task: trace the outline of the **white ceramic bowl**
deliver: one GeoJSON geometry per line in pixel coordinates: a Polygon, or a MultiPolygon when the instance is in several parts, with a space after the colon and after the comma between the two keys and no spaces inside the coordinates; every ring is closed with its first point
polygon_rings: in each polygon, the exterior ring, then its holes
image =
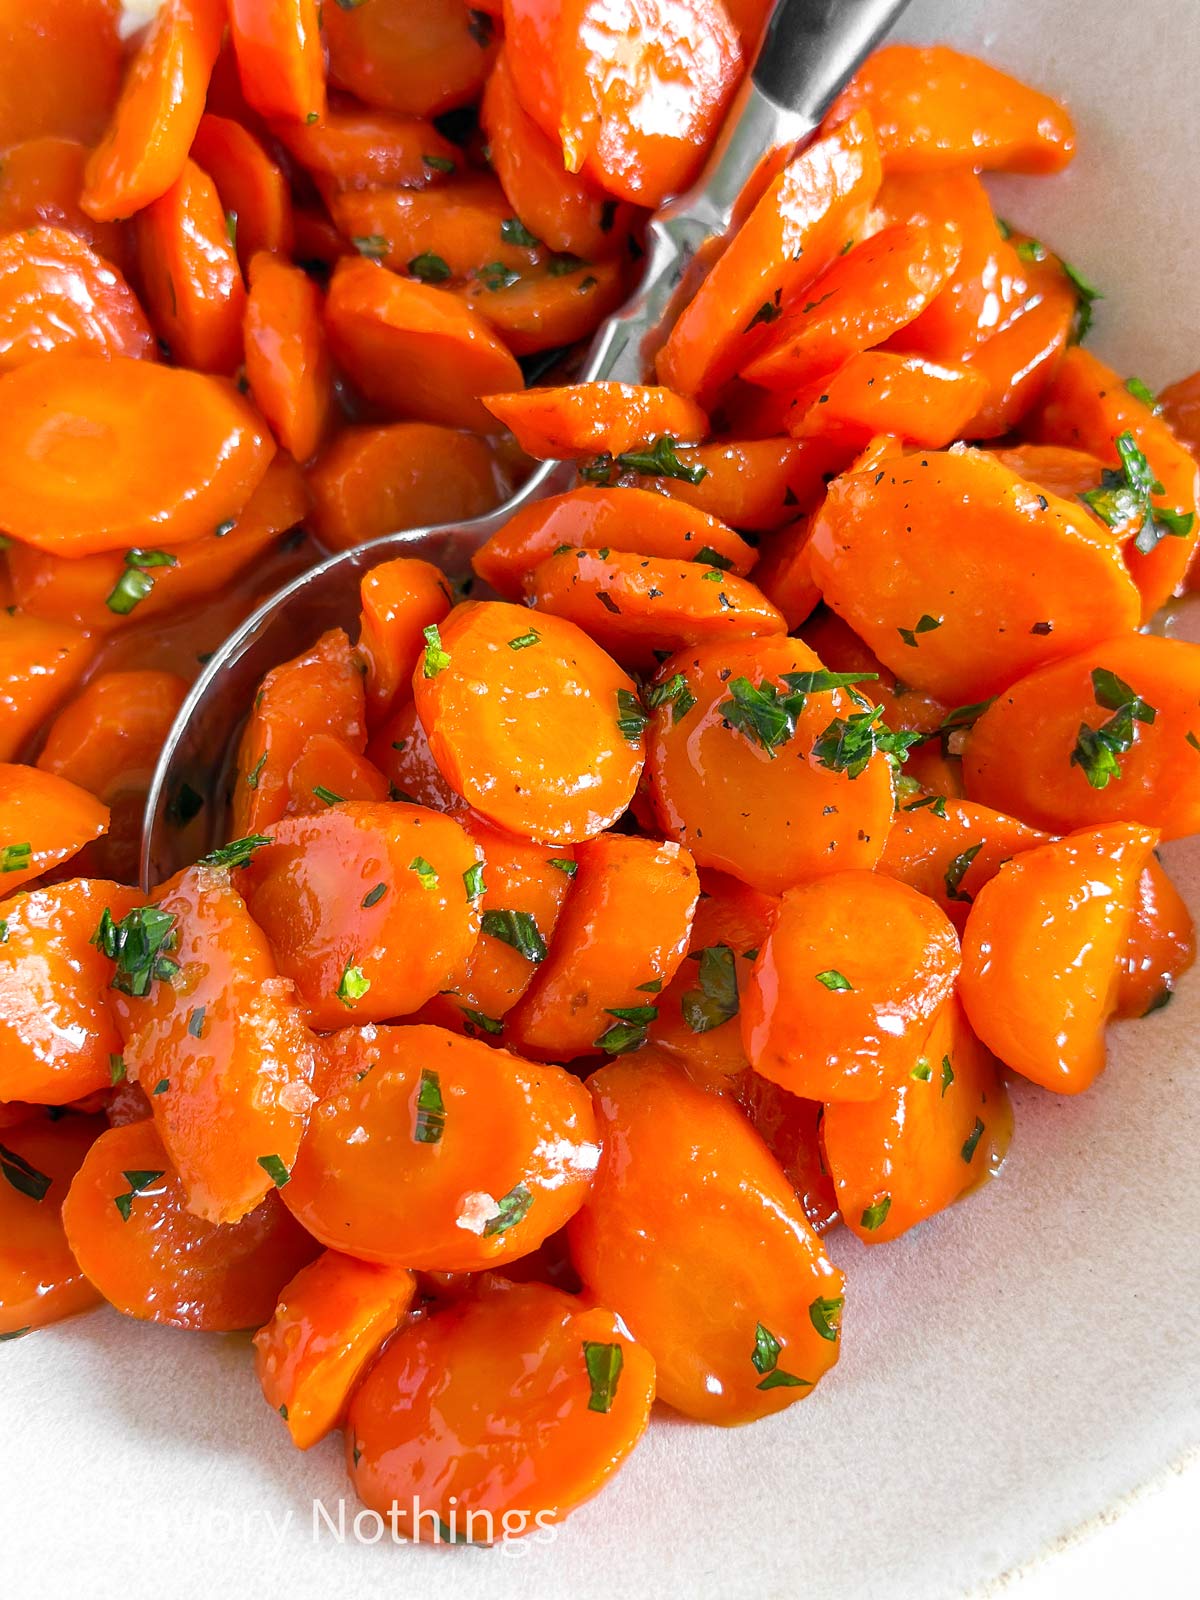
{"type": "MultiPolygon", "coordinates": [[[[856,1600],[969,1595],[1028,1562],[1194,1451],[1200,1439],[1200,1271],[1197,1265],[1200,980],[1192,976],[1166,1011],[1112,1031],[1109,1069],[1093,1091],[1073,1101],[1018,1087],[1013,1153],[999,1182],[899,1242],[870,1252],[839,1231],[830,1247],[849,1278],[842,1363],[813,1399],[753,1427],[728,1432],[661,1418],[612,1486],[541,1545],[527,1541],[504,1550],[400,1548],[356,1542],[348,1525],[355,1512],[335,1440],[298,1456],[256,1388],[245,1338],[178,1334],[99,1312],[4,1348],[0,1406],[3,1589],[13,1595],[269,1597],[394,1596],[418,1587],[425,1600],[620,1600],[652,1594],[696,1600],[856,1600]],[[344,1496],[348,1542],[312,1528],[314,1498],[336,1519],[344,1496]]],[[[1200,365],[1200,200],[1193,171],[1200,146],[1200,4],[1192,0],[917,0],[903,25],[906,37],[960,43],[1067,100],[1079,121],[1080,157],[1065,178],[1000,182],[1003,213],[1060,249],[1104,290],[1092,343],[1100,354],[1155,385],[1200,365]]],[[[1200,847],[1171,847],[1166,858],[1199,909],[1200,847]]],[[[1150,1566],[1142,1594],[1181,1594],[1150,1566]]]]}

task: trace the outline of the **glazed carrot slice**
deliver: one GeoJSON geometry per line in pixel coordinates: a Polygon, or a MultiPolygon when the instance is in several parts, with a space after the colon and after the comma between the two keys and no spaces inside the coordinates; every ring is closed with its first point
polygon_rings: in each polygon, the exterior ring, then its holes
{"type": "Polygon", "coordinates": [[[223,0],[166,0],[140,41],[124,77],[121,94],[104,137],[88,161],[82,203],[84,211],[98,220],[128,217],[161,196],[180,178],[203,111],[206,91],[219,50],[227,13],[223,0]]]}
{"type": "Polygon", "coordinates": [[[764,535],[760,543],[754,578],[755,584],[783,616],[789,632],[798,629],[820,603],[821,595],[813,577],[807,549],[809,520],[803,518],[788,526],[764,535]]]}
{"type": "Polygon", "coordinates": [[[545,1529],[599,1491],[637,1443],[647,1424],[655,1387],[654,1362],[613,1313],[541,1283],[513,1284],[488,1276],[443,1310],[400,1330],[365,1379],[352,1400],[346,1435],[347,1466],[356,1491],[366,1505],[395,1518],[401,1537],[434,1542],[496,1543],[536,1527],[545,1529]],[[405,1488],[426,1472],[429,1486],[418,1507],[405,1488]],[[510,1466],[513,1439],[521,1439],[523,1463],[518,1481],[510,1466]]]}
{"type": "Polygon", "coordinates": [[[899,677],[953,705],[980,700],[1003,689],[1032,668],[1137,624],[1141,604],[1117,546],[1081,508],[1040,493],[988,455],[959,447],[947,453],[925,452],[874,472],[848,474],[835,481],[813,523],[810,546],[813,574],[827,602],[899,677]],[[954,519],[955,539],[943,537],[948,518],[954,519]]]}
{"type": "Polygon", "coordinates": [[[336,1075],[313,1113],[284,1201],[315,1237],[370,1261],[436,1271],[473,1271],[507,1262],[534,1249],[572,1215],[586,1194],[597,1159],[594,1116],[588,1092],[574,1077],[556,1066],[534,1066],[509,1053],[431,1026],[344,1029],[330,1045],[336,1075]]]}
{"type": "Polygon", "coordinates": [[[1076,292],[1060,270],[1042,280],[1039,296],[1008,325],[977,346],[965,357],[971,370],[984,377],[989,390],[976,413],[963,424],[964,436],[975,439],[998,437],[1018,428],[1044,395],[1069,340],[1077,305],[1076,292]]]}
{"type": "Polygon", "coordinates": [[[323,17],[323,33],[329,56],[330,81],[371,105],[413,116],[428,117],[473,100],[481,90],[494,59],[495,30],[489,13],[469,11],[459,0],[372,0],[371,6],[341,10],[323,17]]]}
{"type": "Polygon", "coordinates": [[[272,1318],[254,1337],[256,1372],[266,1400],[282,1416],[297,1448],[308,1449],[341,1423],[355,1386],[409,1309],[416,1294],[416,1281],[406,1269],[369,1264],[327,1249],[285,1286],[272,1318]]]}
{"type": "Polygon", "coordinates": [[[365,106],[351,100],[333,100],[317,122],[280,123],[271,131],[298,163],[315,176],[329,179],[343,189],[377,186],[423,187],[436,185],[455,172],[462,162],[462,152],[441,135],[431,122],[365,106]]]}
{"type": "Polygon", "coordinates": [[[1152,856],[1139,880],[1135,910],[1128,940],[1121,954],[1116,1010],[1117,1017],[1141,1017],[1161,1008],[1172,998],[1177,980],[1194,962],[1196,950],[1195,926],[1185,901],[1158,860],[1152,856]]]}
{"type": "Polygon", "coordinates": [[[802,879],[837,868],[873,868],[883,847],[892,813],[892,767],[886,750],[886,732],[873,716],[864,717],[846,744],[848,719],[864,710],[825,672],[819,659],[799,640],[775,637],[712,643],[680,653],[663,664],[649,697],[657,701],[648,731],[647,766],[655,813],[664,832],[684,844],[700,865],[732,874],[766,893],[777,893],[802,879]],[[794,690],[787,675],[799,675],[794,690]]]}
{"type": "MultiPolygon", "coordinates": [[[[913,688],[887,669],[864,643],[837,614],[823,607],[802,628],[801,637],[828,668],[841,673],[877,674],[876,678],[861,686],[861,691],[884,708],[882,721],[891,729],[927,733],[940,732],[949,709],[942,702],[913,688]]],[[[907,774],[926,751],[938,749],[936,745],[916,745],[907,752],[907,774]]]]}
{"type": "Polygon", "coordinates": [[[846,448],[837,442],[818,439],[794,440],[768,438],[715,442],[676,452],[689,477],[640,474],[629,479],[645,488],[683,502],[742,531],[753,532],[778,528],[794,520],[798,512],[811,510],[823,499],[828,479],[850,465],[846,448]]]}
{"type": "MultiPolygon", "coordinates": [[[[1086,451],[1064,446],[1020,442],[995,450],[996,457],[1025,480],[1067,500],[1077,500],[1103,486],[1104,462],[1086,451]]],[[[1122,541],[1138,532],[1139,518],[1131,514],[1113,526],[1113,536],[1122,541]]]]}
{"type": "Polygon", "coordinates": [[[452,989],[434,999],[427,1013],[447,1028],[482,1038],[501,1036],[503,1018],[517,1004],[538,975],[547,950],[553,947],[558,920],[579,867],[571,846],[554,846],[560,853],[500,831],[468,812],[461,817],[463,828],[481,849],[483,862],[480,893],[476,900],[482,917],[481,935],[452,989]]]}
{"type": "Polygon", "coordinates": [[[919,1053],[911,1053],[906,1074],[872,1100],[827,1105],[820,1132],[842,1217],[851,1231],[867,1245],[888,1242],[954,1202],[965,1190],[996,1172],[1006,1150],[1011,1126],[1011,1110],[994,1058],[972,1033],[958,1000],[952,996],[937,1018],[919,1053]]]}
{"type": "Polygon", "coordinates": [[[575,623],[615,658],[631,668],[652,671],[657,651],[685,649],[727,639],[786,633],[786,620],[752,582],[705,563],[585,549],[565,551],[542,562],[524,581],[528,601],[539,613],[555,615],[575,623]]]}
{"type": "Polygon", "coordinates": [[[322,816],[334,795],[340,800],[382,802],[389,798],[389,780],[363,755],[357,753],[328,733],[316,733],[307,742],[288,773],[288,799],[285,816],[322,816]]]}
{"type": "Polygon", "coordinates": [[[570,271],[563,270],[575,258],[558,257],[511,283],[504,281],[512,275],[507,272],[493,274],[487,270],[453,290],[497,331],[514,354],[522,356],[574,343],[589,336],[604,317],[612,313],[624,300],[628,289],[625,268],[621,261],[601,261],[594,264],[581,263],[570,271]]]}
{"type": "Polygon", "coordinates": [[[263,116],[301,123],[311,116],[319,118],[325,108],[325,64],[320,32],[320,20],[317,0],[229,0],[231,40],[238,66],[243,93],[248,103],[263,116]]]}
{"type": "Polygon", "coordinates": [[[232,388],[208,376],[138,360],[97,360],[64,353],[26,365],[0,378],[0,525],[14,537],[49,553],[78,556],[163,542],[178,546],[209,533],[242,510],[266,469],[275,448],[251,409],[232,388]],[[173,449],[147,456],[145,440],[170,428],[173,449]]]}
{"type": "Polygon", "coordinates": [[[334,272],[326,304],[326,323],[335,357],[365,396],[388,413],[489,432],[498,431],[480,396],[519,387],[522,378],[515,360],[482,320],[452,296],[418,283],[407,281],[366,260],[340,261],[334,272]]]}
{"type": "Polygon", "coordinates": [[[2,610],[0,618],[0,760],[11,761],[42,728],[85,673],[96,652],[96,644],[88,634],[75,627],[19,612],[2,610]]]}
{"type": "Polygon", "coordinates": [[[601,187],[620,198],[652,208],[686,187],[696,173],[742,72],[741,45],[722,5],[709,0],[566,0],[558,20],[554,69],[562,97],[560,126],[546,130],[561,141],[564,165],[570,172],[585,170],[601,187]],[[662,104],[670,103],[671,116],[662,115],[662,104]]]}
{"type": "Polygon", "coordinates": [[[659,1397],[687,1417],[729,1425],[755,1419],[805,1397],[838,1360],[843,1276],[829,1261],[789,1183],[735,1104],[690,1082],[681,1066],[650,1050],[604,1067],[590,1078],[604,1151],[591,1193],[569,1227],[570,1252],[588,1293],[612,1307],[655,1357],[659,1397]]]}
{"type": "Polygon", "coordinates": [[[987,379],[975,369],[961,364],[939,364],[916,357],[871,349],[852,356],[839,370],[819,382],[819,393],[801,400],[788,427],[798,437],[820,434],[859,448],[876,435],[887,434],[914,445],[936,449],[952,443],[987,399],[987,379]]]}
{"type": "Polygon", "coordinates": [[[960,994],[973,1030],[1005,1065],[1044,1087],[1071,1095],[1087,1088],[1105,1065],[1104,1027],[1116,1007],[1122,953],[1127,942],[1137,900],[1139,881],[1158,837],[1155,830],[1130,823],[1085,830],[1025,852],[1004,867],[979,891],[964,933],[960,994]]]}
{"type": "Polygon", "coordinates": [[[717,519],[677,502],[636,487],[582,487],[523,507],[489,538],[472,559],[477,574],[507,600],[521,598],[524,578],[563,544],[576,549],[608,549],[681,561],[710,559],[711,566],[745,576],[754,564],[754,549],[717,519]]]}
{"type": "Polygon", "coordinates": [[[923,793],[906,782],[897,803],[896,815],[877,869],[880,873],[911,886],[940,906],[961,933],[973,899],[1006,861],[1047,840],[1047,834],[1005,814],[956,796],[923,793]]]}
{"type": "Polygon", "coordinates": [[[984,61],[942,45],[924,48],[892,43],[875,51],[839,96],[826,117],[829,124],[837,124],[852,113],[865,110],[875,125],[884,164],[888,171],[938,172],[945,169],[968,168],[1044,174],[1063,170],[1075,155],[1075,127],[1063,105],[984,61]]]}
{"type": "Polygon", "coordinates": [[[206,113],[201,119],[191,150],[192,158],[214,182],[228,223],[243,272],[248,272],[253,257],[261,250],[283,255],[291,253],[294,239],[291,197],[286,177],[250,131],[231,119],[206,113]]]}
{"type": "MultiPolygon", "coordinates": [[[[1126,549],[1126,561],[1143,598],[1143,616],[1148,617],[1181,586],[1187,575],[1200,534],[1200,467],[1174,436],[1165,422],[1124,386],[1118,375],[1078,345],[1065,354],[1039,409],[1029,424],[1030,435],[1037,441],[1088,450],[1122,475],[1119,479],[1147,509],[1138,537],[1126,549]]],[[[1107,522],[1114,514],[1105,500],[1093,502],[1107,522]]]]}
{"type": "Polygon", "coordinates": [[[107,356],[153,359],[156,353],[154,336],[135,295],[117,269],[101,259],[84,240],[59,228],[38,227],[0,236],[0,371],[6,371],[57,349],[107,356]]]}
{"type": "Polygon", "coordinates": [[[497,602],[457,607],[430,645],[413,679],[415,705],[436,763],[450,785],[490,822],[518,835],[548,843],[568,843],[590,838],[610,827],[628,806],[642,767],[643,749],[634,682],[573,623],[546,614],[534,619],[525,608],[497,602]]]}
{"type": "Polygon", "coordinates": [[[361,586],[362,605],[359,650],[365,662],[368,719],[373,727],[383,720],[403,701],[410,699],[412,674],[426,647],[425,628],[442,623],[453,604],[449,583],[439,568],[423,560],[403,557],[379,564],[364,576],[361,586]]]}
{"type": "Polygon", "coordinates": [[[361,254],[433,285],[478,274],[486,283],[505,283],[512,273],[529,273],[544,257],[545,251],[514,216],[512,207],[496,179],[487,173],[466,173],[434,188],[383,188],[349,189],[329,195],[330,214],[341,232],[361,254]]]}
{"type": "Polygon", "coordinates": [[[0,765],[0,895],[10,894],[58,864],[69,859],[106,830],[109,819],[108,808],[80,786],[60,776],[21,764],[0,765]]]}
{"type": "Polygon", "coordinates": [[[458,522],[487,513],[503,498],[507,485],[489,443],[468,433],[430,423],[404,422],[378,427],[352,427],[341,430],[306,472],[312,503],[311,529],[330,550],[346,549],[400,529],[458,522]]]}
{"type": "Polygon", "coordinates": [[[332,365],[325,338],[320,290],[301,269],[263,252],[251,262],[243,332],[247,381],[256,404],[271,425],[279,443],[301,463],[315,454],[328,428],[334,402],[332,365]]]}
{"type": "Polygon", "coordinates": [[[91,942],[104,912],[118,920],[140,902],[138,892],[109,882],[81,879],[28,892],[4,902],[4,937],[0,949],[0,1098],[60,1106],[111,1086],[118,1074],[111,1065],[123,1047],[106,995],[112,966],[91,942]]]}
{"type": "Polygon", "coordinates": [[[513,432],[525,453],[541,459],[576,458],[602,452],[618,455],[635,450],[666,435],[673,442],[697,443],[708,433],[708,419],[696,404],[664,388],[608,382],[596,382],[555,388],[539,388],[512,394],[490,394],[483,400],[489,411],[513,432]]]}
{"type": "Polygon", "coordinates": [[[481,126],[488,139],[493,167],[516,214],[534,235],[556,251],[572,253],[589,262],[614,252],[628,232],[628,213],[620,214],[617,204],[587,178],[564,169],[561,151],[520,104],[506,49],[501,49],[487,84],[480,109],[481,126]]]}
{"type": "Polygon", "coordinates": [[[194,601],[217,595],[268,551],[273,542],[303,519],[306,507],[304,482],[293,460],[278,453],[238,514],[204,531],[208,534],[172,551],[135,548],[77,557],[47,553],[14,543],[7,552],[15,596],[22,607],[37,617],[72,621],[95,632],[107,632],[170,613],[194,601]]]}
{"type": "Polygon", "coordinates": [[[453,819],[408,804],[329,803],[321,815],[288,818],[274,825],[267,844],[258,849],[242,883],[250,913],[268,938],[281,974],[293,980],[308,1021],[322,1031],[409,1015],[451,982],[475,945],[481,921],[472,889],[480,856],[474,844],[453,819]]]}
{"type": "Polygon", "coordinates": [[[452,815],[466,812],[466,801],[451,788],[434,761],[424,729],[417,716],[415,704],[410,700],[384,722],[368,746],[368,757],[385,775],[390,785],[391,797],[452,815]]]}
{"type": "MultiPolygon", "coordinates": [[[[1180,442],[1193,453],[1200,451],[1200,371],[1189,375],[1164,388],[1158,395],[1158,404],[1162,416],[1180,442]]],[[[6,158],[6,165],[11,162],[13,153],[9,152],[6,158]]]]}
{"type": "Polygon", "coordinates": [[[319,272],[330,270],[342,258],[356,255],[353,245],[344,239],[324,210],[318,210],[315,205],[297,205],[293,212],[294,245],[293,254],[297,262],[319,272]]]}
{"type": "Polygon", "coordinates": [[[932,901],[901,883],[877,873],[837,872],[786,892],[743,994],[740,1014],[743,1042],[753,1069],[795,1093],[825,1101],[868,1101],[902,1078],[923,1043],[938,1009],[951,993],[959,968],[958,940],[950,920],[932,901]]]}
{"type": "Polygon", "coordinates": [[[200,1218],[187,1207],[184,1190],[152,1121],[139,1121],[105,1131],[92,1145],[72,1183],[62,1212],[67,1241],[88,1278],[109,1302],[128,1316],[183,1328],[214,1332],[258,1327],[271,1317],[280,1289],[317,1253],[315,1244],[272,1194],[238,1222],[219,1226],[200,1218]]]}
{"type": "Polygon", "coordinates": [[[1186,641],[1129,632],[1111,638],[1023,677],[986,710],[968,737],[963,761],[967,795],[1054,833],[1118,822],[1143,822],[1172,839],[1200,830],[1200,646],[1186,641]]]}
{"type": "Polygon", "coordinates": [[[836,370],[849,358],[897,333],[925,309],[957,265],[962,248],[956,229],[945,223],[934,226],[904,222],[885,227],[836,260],[809,288],[804,303],[771,324],[766,346],[744,367],[743,377],[771,388],[794,389],[836,370]]]}
{"type": "Polygon", "coordinates": [[[0,13],[0,38],[5,66],[0,94],[0,148],[6,149],[21,140],[58,135],[90,144],[101,135],[120,91],[123,50],[118,30],[121,9],[111,0],[53,0],[33,11],[14,0],[6,0],[0,13]]]}
{"type": "Polygon", "coordinates": [[[879,151],[868,119],[860,113],[812,144],[774,179],[680,316],[657,358],[658,379],[679,393],[704,400],[719,385],[740,370],[765,342],[774,310],[789,310],[806,291],[861,228],[880,183],[879,151]]]}
{"type": "Polygon", "coordinates": [[[12,1339],[34,1329],[87,1310],[99,1304],[102,1298],[80,1269],[67,1242],[62,1221],[62,1208],[70,1183],[94,1140],[106,1128],[102,1118],[72,1116],[53,1122],[39,1120],[5,1127],[0,1153],[0,1209],[0,1339],[12,1339]]]}
{"type": "Polygon", "coordinates": [[[26,139],[6,150],[0,173],[0,233],[41,226],[66,230],[84,240],[97,254],[124,271],[128,256],[123,229],[118,222],[97,222],[85,214],[80,204],[87,147],[77,140],[50,135],[26,139]]]}
{"type": "Polygon", "coordinates": [[[174,184],[140,213],[136,222],[136,243],[143,293],[156,328],[174,359],[198,370],[230,375],[240,363],[242,354],[241,324],[246,302],[245,287],[229,227],[214,182],[190,159],[174,184]]]}
{"type": "Polygon", "coordinates": [[[230,822],[236,838],[258,833],[285,813],[288,775],[309,737],[325,731],[359,753],[366,747],[365,700],[362,676],[344,631],[335,628],[323,634],[310,651],[272,670],[264,679],[240,742],[230,822]]]}
{"type": "Polygon", "coordinates": [[[566,1059],[593,1053],[620,1054],[641,1042],[656,1013],[654,995],[669,982],[686,954],[699,888],[692,856],[675,844],[611,835],[581,844],[576,851],[577,868],[550,952],[517,1010],[508,1018],[507,1035],[523,1050],[541,1058],[566,1059]]]}

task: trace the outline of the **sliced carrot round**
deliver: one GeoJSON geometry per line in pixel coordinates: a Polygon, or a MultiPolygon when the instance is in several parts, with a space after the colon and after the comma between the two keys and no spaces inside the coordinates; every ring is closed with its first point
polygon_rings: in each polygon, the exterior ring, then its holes
{"type": "Polygon", "coordinates": [[[21,764],[0,764],[0,896],[9,894],[72,856],[107,830],[109,809],[86,790],[62,776],[21,764]]]}
{"type": "Polygon", "coordinates": [[[368,746],[368,757],[388,778],[391,798],[453,815],[467,811],[466,801],[452,789],[434,761],[424,729],[417,715],[415,704],[410,698],[381,725],[368,746]]]}
{"type": "Polygon", "coordinates": [[[468,10],[459,0],[371,0],[371,4],[333,11],[323,17],[323,33],[329,56],[330,80],[369,104],[413,116],[432,116],[472,100],[481,89],[494,58],[495,29],[489,12],[468,10]]]}
{"type": "Polygon", "coordinates": [[[320,11],[316,0],[230,0],[230,30],[242,87],[248,103],[264,116],[300,122],[311,116],[319,117],[325,108],[325,66],[320,29],[320,11]]]}
{"type": "Polygon", "coordinates": [[[69,1116],[55,1121],[38,1120],[4,1127],[0,1147],[0,1339],[9,1339],[99,1305],[101,1296],[79,1267],[66,1240],[61,1213],[70,1183],[96,1137],[105,1129],[102,1118],[69,1116]]]}
{"type": "Polygon", "coordinates": [[[1162,1007],[1173,995],[1178,978],[1193,965],[1196,952],[1195,927],[1186,903],[1158,859],[1152,857],[1139,879],[1136,908],[1128,940],[1121,956],[1116,1013],[1117,1017],[1143,1017],[1162,1007]]]}
{"type": "Polygon", "coordinates": [[[316,122],[280,123],[273,130],[275,136],[306,171],[334,181],[340,189],[390,185],[414,188],[435,185],[454,173],[462,159],[461,152],[440,134],[431,122],[365,106],[345,98],[332,101],[316,122]]]}
{"type": "Polygon", "coordinates": [[[448,581],[440,569],[418,558],[400,557],[374,567],[364,576],[361,586],[362,609],[359,650],[366,664],[366,695],[372,726],[383,720],[402,701],[410,698],[412,674],[425,649],[424,629],[442,623],[451,608],[452,595],[448,581]]]}
{"type": "Polygon", "coordinates": [[[215,183],[244,273],[248,271],[253,257],[261,250],[286,255],[293,249],[294,237],[291,195],[284,173],[267,154],[262,144],[248,129],[232,119],[207,113],[202,117],[191,150],[192,158],[215,183]]]}
{"type": "Polygon", "coordinates": [[[250,267],[250,287],[243,327],[246,374],[253,397],[283,447],[299,462],[314,456],[328,428],[334,405],[333,372],[325,338],[320,291],[301,269],[263,252],[255,256],[250,267]]]}
{"type": "Polygon", "coordinates": [[[119,271],[100,258],[84,240],[60,228],[38,227],[0,236],[0,371],[6,371],[52,351],[71,349],[78,353],[151,359],[156,355],[154,336],[138,301],[119,271]]]}
{"type": "Polygon", "coordinates": [[[89,634],[72,625],[15,610],[0,610],[0,739],[0,761],[10,762],[41,729],[84,674],[96,654],[97,643],[89,634]]]}
{"type": "Polygon", "coordinates": [[[572,268],[566,257],[558,257],[509,283],[509,273],[477,273],[470,282],[457,286],[453,291],[492,326],[517,357],[555,349],[586,339],[626,298],[628,283],[623,261],[582,262],[572,268]]]}
{"type": "Polygon", "coordinates": [[[88,149],[77,139],[49,136],[27,138],[5,150],[3,165],[0,169],[0,231],[7,232],[42,226],[64,230],[84,240],[100,256],[123,271],[129,263],[124,230],[118,222],[96,222],[81,209],[80,200],[88,149]]]}
{"type": "Polygon", "coordinates": [[[16,0],[6,0],[0,15],[0,33],[4,48],[4,80],[0,90],[0,147],[6,151],[19,140],[60,135],[91,145],[101,134],[119,93],[124,51],[120,35],[121,8],[112,0],[53,0],[32,10],[16,0]]]}
{"type": "Polygon", "coordinates": [[[533,389],[511,394],[490,394],[484,399],[488,410],[513,432],[523,450],[538,459],[582,458],[602,451],[618,456],[663,436],[682,443],[698,443],[708,432],[707,418],[698,406],[664,388],[611,382],[595,382],[556,388],[533,389]]]}

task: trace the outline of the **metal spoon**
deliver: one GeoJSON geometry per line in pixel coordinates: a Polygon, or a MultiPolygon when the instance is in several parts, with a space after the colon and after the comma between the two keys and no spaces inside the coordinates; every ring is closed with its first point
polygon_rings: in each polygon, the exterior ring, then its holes
{"type": "MultiPolygon", "coordinates": [[[[674,306],[690,293],[700,248],[729,231],[738,199],[750,179],[773,173],[817,126],[836,93],[902,10],[908,0],[778,0],[752,73],[747,75],[699,182],[660,210],[648,225],[646,270],[635,296],[598,330],[577,380],[643,381],[659,329],[669,326],[674,306]]],[[[352,626],[358,613],[360,581],[372,566],[400,555],[421,557],[442,567],[452,578],[468,575],[472,553],[521,506],[571,485],[571,465],[547,461],[534,472],[515,495],[490,514],[463,523],[400,531],[328,558],[292,581],[256,610],[213,656],[186,699],[163,748],[146,801],[139,872],[145,890],[166,879],[208,849],[224,815],[222,790],[233,736],[262,678],[272,667],[306,649],[331,626],[352,626]]]]}

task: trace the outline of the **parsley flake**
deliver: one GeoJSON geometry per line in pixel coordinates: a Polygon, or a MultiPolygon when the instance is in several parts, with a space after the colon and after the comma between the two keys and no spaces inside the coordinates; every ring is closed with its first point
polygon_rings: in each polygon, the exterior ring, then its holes
{"type": "Polygon", "coordinates": [[[722,1025],[738,1014],[739,1000],[734,953],[728,945],[720,944],[703,949],[700,956],[698,982],[699,988],[684,992],[681,1002],[682,1018],[693,1033],[704,1033],[722,1025]]]}
{"type": "Polygon", "coordinates": [[[546,944],[533,915],[525,911],[503,910],[489,910],[483,913],[481,920],[482,932],[508,945],[527,960],[535,964],[545,961],[548,953],[546,944]]]}
{"type": "Polygon", "coordinates": [[[605,1413],[610,1411],[616,1392],[623,1365],[623,1350],[619,1344],[584,1340],[582,1344],[583,1355],[590,1388],[588,1410],[605,1413]]]}

